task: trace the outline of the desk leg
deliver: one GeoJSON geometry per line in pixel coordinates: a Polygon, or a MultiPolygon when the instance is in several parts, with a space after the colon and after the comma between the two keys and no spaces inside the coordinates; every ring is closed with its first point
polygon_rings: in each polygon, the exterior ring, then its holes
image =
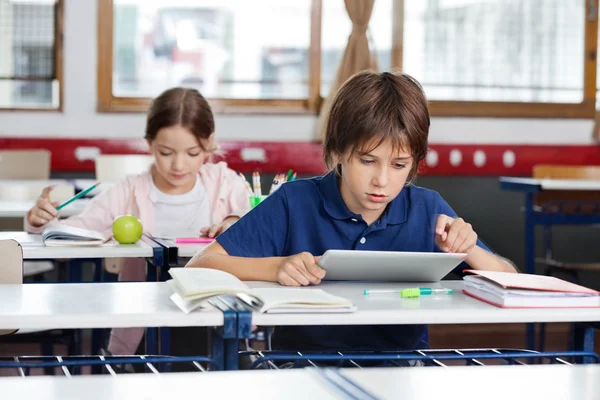
{"type": "Polygon", "coordinates": [[[211,330],[211,357],[214,361],[216,370],[224,370],[224,363],[225,355],[224,346],[223,329],[222,327],[216,327],[211,330]]]}
{"type": "MultiPolygon", "coordinates": [[[[524,218],[525,240],[525,272],[528,274],[535,274],[535,230],[533,210],[533,193],[526,193],[524,218]]],[[[526,347],[530,350],[535,350],[536,346],[535,339],[535,323],[529,323],[526,327],[526,347]]]]}
{"type": "MultiPolygon", "coordinates": [[[[145,331],[145,337],[146,339],[145,343],[146,347],[145,352],[148,355],[155,355],[159,354],[158,349],[158,328],[154,327],[147,327],[145,331]]],[[[151,282],[157,282],[157,269],[155,265],[151,262],[147,262],[146,281],[151,282]]]]}
{"type": "MultiPolygon", "coordinates": [[[[594,352],[594,340],[595,328],[593,325],[586,323],[575,323],[574,330],[574,347],[576,351],[594,352]]],[[[583,357],[583,364],[593,363],[593,360],[589,357],[583,357]]]]}
{"type": "Polygon", "coordinates": [[[220,327],[216,327],[212,330],[211,341],[211,357],[215,362],[217,370],[239,370],[239,362],[237,330],[237,314],[233,311],[224,311],[224,326],[220,327]]]}
{"type": "Polygon", "coordinates": [[[208,302],[223,312],[223,327],[217,330],[220,334],[221,338],[212,338],[217,340],[217,342],[213,341],[212,350],[217,354],[222,355],[223,369],[228,370],[235,370],[239,369],[239,353],[238,320],[238,312],[232,307],[230,305],[226,298],[228,296],[220,296],[210,300],[208,302]],[[222,346],[222,350],[216,349],[216,345],[222,346]]]}
{"type": "Polygon", "coordinates": [[[533,193],[527,193],[526,195],[525,214],[524,212],[525,220],[525,272],[528,274],[535,274],[535,226],[533,206],[534,206],[533,199],[533,193]]]}

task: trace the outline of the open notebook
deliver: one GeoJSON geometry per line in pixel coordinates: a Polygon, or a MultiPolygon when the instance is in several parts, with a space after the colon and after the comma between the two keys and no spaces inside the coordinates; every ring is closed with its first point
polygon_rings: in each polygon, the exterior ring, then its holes
{"type": "Polygon", "coordinates": [[[554,277],[540,275],[470,270],[465,270],[476,275],[464,276],[465,288],[462,292],[477,299],[502,308],[560,308],[583,307],[600,307],[600,292],[554,277]]]}
{"type": "Polygon", "coordinates": [[[202,307],[209,298],[222,295],[234,295],[258,312],[265,313],[331,312],[353,312],[356,308],[350,301],[344,298],[332,295],[320,289],[279,287],[275,288],[256,288],[252,289],[233,275],[219,270],[200,268],[171,268],[168,273],[174,278],[167,282],[174,292],[170,299],[187,314],[198,307],[202,307]]]}
{"type": "Polygon", "coordinates": [[[57,224],[49,227],[44,230],[42,234],[42,240],[46,246],[99,246],[107,242],[112,237],[109,235],[105,235],[96,231],[57,224]]]}

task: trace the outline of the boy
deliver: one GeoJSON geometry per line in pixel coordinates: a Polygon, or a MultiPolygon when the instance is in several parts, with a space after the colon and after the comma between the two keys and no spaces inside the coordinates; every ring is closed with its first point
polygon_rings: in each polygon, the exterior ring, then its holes
{"type": "MultiPolygon", "coordinates": [[[[460,219],[438,193],[411,185],[417,174],[418,165],[425,157],[428,146],[429,116],[427,102],[420,83],[404,73],[379,73],[366,71],[353,76],[340,89],[335,98],[327,125],[324,146],[325,163],[330,170],[325,176],[286,183],[240,220],[188,263],[187,267],[204,267],[225,270],[243,280],[271,281],[290,286],[319,284],[326,274],[315,262],[327,249],[344,249],[430,252],[436,251],[468,253],[466,262],[471,268],[515,272],[514,268],[494,255],[479,241],[470,224],[460,219]]],[[[421,348],[420,340],[425,330],[424,326],[386,326],[277,327],[272,348],[304,351],[315,350],[395,350],[421,348]]]]}

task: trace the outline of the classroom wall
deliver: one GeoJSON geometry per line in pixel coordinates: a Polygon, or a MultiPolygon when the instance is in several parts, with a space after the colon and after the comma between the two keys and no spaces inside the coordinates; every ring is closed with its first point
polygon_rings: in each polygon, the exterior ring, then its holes
{"type": "MultiPolygon", "coordinates": [[[[96,112],[96,81],[97,5],[95,0],[65,0],[64,63],[64,112],[0,112],[0,137],[137,138],[143,136],[144,114],[104,114],[96,112]]],[[[522,194],[501,191],[496,176],[480,177],[465,177],[477,173],[477,167],[462,170],[455,176],[426,176],[419,179],[418,184],[439,191],[461,216],[473,224],[482,239],[497,251],[523,265],[523,221],[520,209],[523,203],[522,194]]],[[[432,118],[431,144],[494,144],[591,145],[592,120],[560,119],[446,118],[432,118]]],[[[315,117],[310,115],[221,115],[216,116],[217,135],[222,140],[307,142],[314,139],[315,117]]],[[[597,232],[581,228],[560,228],[556,233],[557,255],[568,260],[600,260],[600,248],[596,244],[597,232]]],[[[573,156],[573,163],[580,161],[573,156]]]]}
{"type": "MultiPolygon", "coordinates": [[[[65,0],[64,35],[64,112],[0,112],[0,136],[25,137],[98,137],[109,138],[140,137],[143,131],[144,114],[101,114],[96,112],[96,82],[97,0],[65,0]]],[[[549,144],[591,144],[591,120],[581,120],[465,118],[433,118],[431,129],[431,143],[512,143],[549,144]]],[[[217,115],[217,134],[222,140],[307,141],[314,139],[315,116],[310,115],[272,115],[217,115]]]]}

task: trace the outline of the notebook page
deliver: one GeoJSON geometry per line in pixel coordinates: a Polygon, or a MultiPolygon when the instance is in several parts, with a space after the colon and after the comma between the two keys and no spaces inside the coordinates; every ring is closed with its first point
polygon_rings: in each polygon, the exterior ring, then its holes
{"type": "Polygon", "coordinates": [[[270,309],[281,307],[290,308],[321,309],[330,308],[350,308],[354,305],[347,299],[329,294],[321,289],[309,289],[287,288],[281,288],[257,288],[252,290],[252,294],[263,302],[263,305],[259,311],[264,312],[270,309]]]}
{"type": "Polygon", "coordinates": [[[237,291],[246,293],[250,290],[249,287],[233,275],[223,271],[205,268],[170,268],[169,273],[176,282],[177,292],[183,297],[196,297],[200,295],[215,294],[223,294],[234,293],[237,291]]]}

